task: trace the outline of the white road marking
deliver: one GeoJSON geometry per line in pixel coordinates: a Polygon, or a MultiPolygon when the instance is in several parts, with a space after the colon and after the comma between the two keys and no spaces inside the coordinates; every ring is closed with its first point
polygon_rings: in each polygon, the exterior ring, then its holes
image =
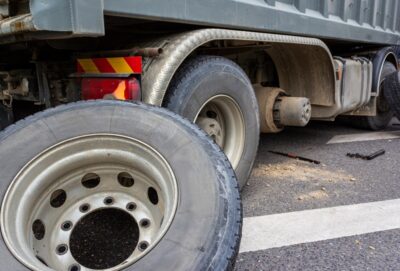
{"type": "Polygon", "coordinates": [[[378,140],[382,140],[400,138],[400,131],[386,131],[382,132],[372,132],[355,134],[339,135],[335,136],[326,143],[328,144],[344,143],[351,142],[365,141],[378,140]]]}
{"type": "Polygon", "coordinates": [[[312,242],[376,232],[400,228],[400,199],[328,208],[309,210],[295,212],[254,217],[244,217],[242,239],[240,247],[240,252],[248,252],[312,242]]]}

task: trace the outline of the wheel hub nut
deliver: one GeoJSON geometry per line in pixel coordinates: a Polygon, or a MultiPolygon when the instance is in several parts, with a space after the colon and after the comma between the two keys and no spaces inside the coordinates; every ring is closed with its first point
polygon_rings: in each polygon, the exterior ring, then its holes
{"type": "Polygon", "coordinates": [[[217,120],[213,118],[211,118],[199,117],[196,122],[196,124],[208,134],[219,146],[223,147],[223,139],[224,141],[223,135],[224,137],[223,132],[221,126],[217,120]]]}

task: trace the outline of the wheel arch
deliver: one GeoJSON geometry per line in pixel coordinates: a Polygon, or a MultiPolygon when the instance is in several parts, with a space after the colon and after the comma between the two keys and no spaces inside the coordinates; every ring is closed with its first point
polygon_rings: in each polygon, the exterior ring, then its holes
{"type": "Polygon", "coordinates": [[[265,47],[264,51],[271,57],[278,74],[280,85],[291,95],[309,97],[314,105],[331,106],[335,104],[335,91],[336,87],[335,70],[331,53],[326,45],[320,39],[272,34],[250,32],[220,29],[200,29],[163,38],[159,43],[163,48],[163,54],[153,60],[145,67],[142,81],[143,91],[143,102],[161,106],[169,85],[175,73],[184,61],[201,47],[211,42],[218,41],[252,42],[265,47]]]}
{"type": "Polygon", "coordinates": [[[372,90],[372,92],[375,92],[378,96],[379,94],[379,82],[381,81],[382,71],[385,62],[387,62],[392,63],[398,70],[398,60],[396,55],[392,47],[388,46],[389,47],[384,47],[378,51],[376,53],[372,58],[373,66],[372,90]]]}

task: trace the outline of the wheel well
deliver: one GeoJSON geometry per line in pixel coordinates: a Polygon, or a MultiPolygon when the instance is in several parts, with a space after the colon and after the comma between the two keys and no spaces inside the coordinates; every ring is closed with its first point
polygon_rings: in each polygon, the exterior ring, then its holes
{"type": "MultiPolygon", "coordinates": [[[[200,47],[193,52],[187,59],[200,55],[212,55],[221,56],[230,59],[241,67],[247,75],[250,80],[252,84],[261,84],[265,86],[274,87],[279,87],[279,78],[276,65],[270,55],[265,49],[261,49],[256,46],[252,47],[249,47],[242,51],[241,52],[239,48],[233,51],[221,49],[217,50],[210,50],[215,42],[213,42],[200,47]]],[[[226,43],[226,41],[215,41],[221,43],[226,43]]]]}
{"type": "Polygon", "coordinates": [[[206,44],[196,49],[191,55],[202,54],[212,54],[226,57],[234,61],[243,68],[253,84],[259,84],[270,87],[279,87],[285,90],[289,94],[293,96],[306,97],[310,98],[313,104],[328,106],[335,104],[334,92],[330,91],[330,83],[334,78],[334,73],[328,72],[326,67],[327,63],[323,61],[326,51],[306,45],[298,44],[287,44],[281,43],[275,44],[271,44],[260,42],[256,42],[224,40],[218,40],[206,44]]]}
{"type": "Polygon", "coordinates": [[[196,49],[188,58],[198,55],[216,55],[226,57],[237,63],[246,73],[253,84],[259,84],[270,87],[279,87],[285,90],[289,94],[295,96],[302,96],[311,98],[314,104],[325,105],[332,105],[334,101],[333,93],[323,91],[329,88],[320,86],[324,83],[320,78],[329,79],[330,75],[325,72],[321,72],[321,65],[313,59],[319,59],[320,53],[326,53],[316,50],[310,50],[306,45],[280,44],[267,44],[260,42],[257,43],[244,41],[218,40],[207,43],[196,49]],[[303,67],[309,67],[304,70],[303,67]]]}
{"type": "MultiPolygon", "coordinates": [[[[161,41],[160,45],[165,44],[163,56],[152,61],[150,65],[145,68],[142,84],[143,88],[143,100],[147,103],[158,105],[162,104],[166,91],[176,71],[189,56],[194,54],[225,55],[240,55],[238,64],[246,69],[245,65],[241,63],[244,55],[255,51],[264,52],[271,58],[276,68],[276,76],[279,80],[279,86],[294,96],[309,97],[314,105],[331,106],[335,104],[336,81],[333,60],[328,48],[321,40],[310,38],[271,34],[218,29],[201,29],[176,35],[166,39],[167,43],[161,41]]],[[[255,82],[257,77],[248,71],[251,81],[255,82]]],[[[277,80],[270,83],[277,84],[277,80]]],[[[262,78],[262,75],[257,78],[262,78]]]]}

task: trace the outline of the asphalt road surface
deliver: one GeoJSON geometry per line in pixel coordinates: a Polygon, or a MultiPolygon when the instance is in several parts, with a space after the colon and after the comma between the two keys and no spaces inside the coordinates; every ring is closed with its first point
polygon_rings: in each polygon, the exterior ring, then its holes
{"type": "Polygon", "coordinates": [[[242,194],[244,214],[243,236],[235,270],[396,270],[400,270],[400,123],[394,119],[387,131],[378,133],[356,129],[336,123],[315,122],[305,128],[290,128],[279,134],[262,135],[257,159],[250,179],[242,194]],[[313,164],[284,157],[269,153],[269,150],[290,152],[321,161],[320,165],[313,164]],[[387,153],[370,161],[346,157],[347,152],[369,154],[383,148],[387,153]]]}

